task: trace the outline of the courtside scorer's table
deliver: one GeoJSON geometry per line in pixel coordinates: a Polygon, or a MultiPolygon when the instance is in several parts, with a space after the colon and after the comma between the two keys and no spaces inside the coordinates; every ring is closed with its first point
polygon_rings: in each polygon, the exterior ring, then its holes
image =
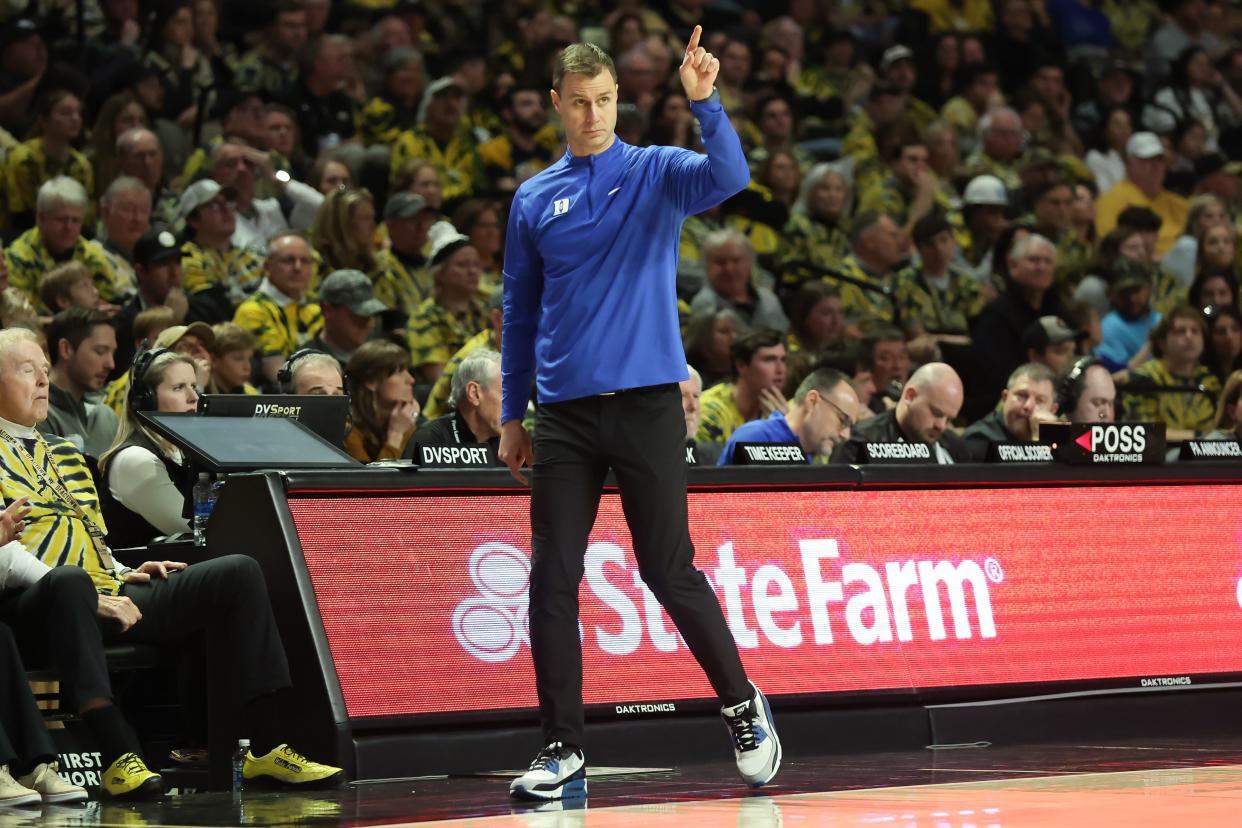
{"type": "MultiPolygon", "coordinates": [[[[688,503],[697,563],[716,590],[751,677],[774,700],[779,722],[803,735],[824,722],[836,739],[921,744],[953,737],[937,730],[936,711],[962,703],[1069,695],[1083,699],[1154,693],[1192,703],[1242,677],[1242,467],[1216,464],[1091,468],[1052,465],[739,468],[692,470],[688,503]]],[[[289,656],[309,752],[333,757],[361,779],[518,766],[539,738],[525,618],[530,545],[529,494],[504,472],[367,470],[245,473],[227,481],[209,527],[209,555],[244,552],[261,560],[289,656]]],[[[621,764],[652,733],[674,744],[669,763],[727,749],[709,686],[671,624],[638,577],[618,494],[606,491],[584,561],[581,626],[589,728],[621,764]]]]}

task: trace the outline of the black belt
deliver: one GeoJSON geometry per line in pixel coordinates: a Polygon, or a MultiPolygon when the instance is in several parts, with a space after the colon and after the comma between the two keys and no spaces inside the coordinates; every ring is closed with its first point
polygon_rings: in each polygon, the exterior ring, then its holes
{"type": "Polygon", "coordinates": [[[670,388],[676,386],[675,382],[662,384],[627,388],[605,392],[601,392],[598,396],[604,397],[622,395],[653,390],[670,388]]]}

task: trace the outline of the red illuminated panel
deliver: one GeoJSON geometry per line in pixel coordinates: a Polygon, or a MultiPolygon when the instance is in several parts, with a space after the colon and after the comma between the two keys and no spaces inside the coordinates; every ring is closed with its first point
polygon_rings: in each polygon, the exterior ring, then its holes
{"type": "MultiPolygon", "coordinates": [[[[1138,676],[1164,677],[1242,671],[1242,488],[1207,484],[1193,487],[1075,488],[927,491],[691,493],[690,512],[696,559],[717,590],[752,679],[769,694],[1044,682],[1138,676]]],[[[350,717],[533,707],[536,703],[525,623],[530,540],[527,496],[295,498],[290,501],[350,717]]],[[[620,703],[711,697],[710,687],[666,617],[638,580],[618,496],[605,496],[586,557],[587,574],[581,591],[586,703],[620,703]]]]}

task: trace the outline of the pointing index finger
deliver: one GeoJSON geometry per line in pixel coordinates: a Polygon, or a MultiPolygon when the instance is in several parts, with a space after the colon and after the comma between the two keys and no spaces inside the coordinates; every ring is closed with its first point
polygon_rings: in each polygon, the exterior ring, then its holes
{"type": "Polygon", "coordinates": [[[702,25],[696,25],[692,33],[686,49],[687,53],[691,53],[698,48],[700,39],[702,32],[702,25]]]}

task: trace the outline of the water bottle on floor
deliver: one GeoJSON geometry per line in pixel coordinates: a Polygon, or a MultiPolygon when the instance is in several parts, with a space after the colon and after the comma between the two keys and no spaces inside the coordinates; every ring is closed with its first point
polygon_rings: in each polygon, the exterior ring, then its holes
{"type": "Polygon", "coordinates": [[[246,756],[249,751],[250,743],[250,739],[239,739],[237,748],[232,758],[232,792],[235,797],[241,794],[244,788],[244,779],[243,768],[246,756]]]}
{"type": "Polygon", "coordinates": [[[200,473],[197,481],[193,488],[193,524],[192,524],[195,545],[202,546],[206,545],[206,527],[215,502],[217,492],[213,486],[208,473],[200,473]]]}

